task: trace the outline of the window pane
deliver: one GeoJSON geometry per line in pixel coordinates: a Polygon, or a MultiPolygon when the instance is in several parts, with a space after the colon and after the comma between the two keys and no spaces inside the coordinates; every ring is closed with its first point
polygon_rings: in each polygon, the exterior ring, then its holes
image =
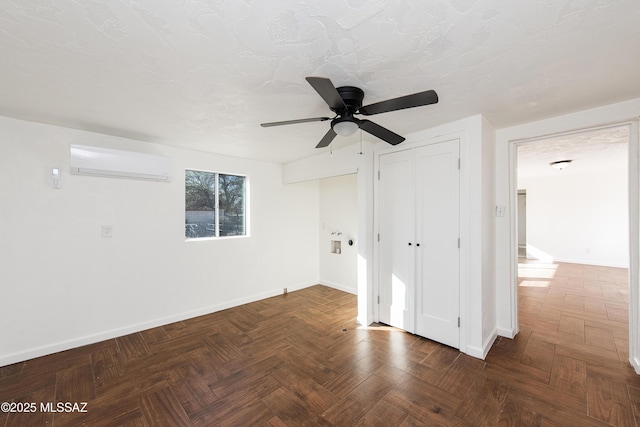
{"type": "Polygon", "coordinates": [[[186,170],[185,179],[186,208],[185,217],[185,238],[215,237],[215,173],[198,171],[186,170]]]}
{"type": "Polygon", "coordinates": [[[224,236],[245,235],[245,177],[233,175],[219,174],[219,190],[219,208],[220,236],[224,236]]]}

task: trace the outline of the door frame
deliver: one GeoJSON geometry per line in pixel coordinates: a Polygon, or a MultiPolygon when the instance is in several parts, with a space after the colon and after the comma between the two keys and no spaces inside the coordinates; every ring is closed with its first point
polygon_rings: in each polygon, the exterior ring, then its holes
{"type": "Polygon", "coordinates": [[[510,260],[510,290],[511,335],[515,336],[519,331],[518,318],[518,303],[517,286],[518,281],[517,202],[518,189],[517,184],[517,149],[520,144],[555,136],[584,132],[595,129],[617,126],[629,126],[628,164],[629,257],[629,361],[639,375],[640,373],[640,270],[640,139],[638,119],[632,119],[622,120],[571,128],[547,133],[542,133],[521,138],[508,138],[509,186],[510,260]]]}
{"type": "Polygon", "coordinates": [[[469,256],[468,252],[470,244],[465,246],[464,242],[469,242],[468,222],[469,202],[469,194],[467,174],[467,142],[468,136],[466,132],[454,132],[434,137],[419,139],[413,142],[405,142],[400,146],[390,147],[386,144],[378,144],[374,150],[374,187],[373,244],[373,293],[372,297],[374,321],[378,322],[380,318],[379,306],[375,301],[380,292],[379,267],[380,263],[377,236],[379,228],[379,209],[380,197],[379,188],[380,156],[392,153],[453,140],[457,140],[459,145],[459,154],[461,162],[460,171],[459,214],[459,226],[460,238],[462,243],[459,255],[459,309],[461,322],[459,332],[460,336],[459,343],[459,352],[468,353],[467,342],[468,318],[467,312],[468,308],[466,302],[468,293],[467,284],[467,268],[469,256]]]}

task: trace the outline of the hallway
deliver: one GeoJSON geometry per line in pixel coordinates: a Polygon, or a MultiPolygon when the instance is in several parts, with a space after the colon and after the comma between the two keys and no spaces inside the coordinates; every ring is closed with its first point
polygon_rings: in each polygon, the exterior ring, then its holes
{"type": "Polygon", "coordinates": [[[523,375],[549,385],[554,391],[554,400],[561,405],[586,413],[591,417],[616,425],[634,425],[634,410],[636,419],[640,414],[640,381],[629,364],[628,317],[628,273],[627,269],[563,263],[546,263],[520,258],[518,284],[520,332],[514,340],[499,338],[487,358],[487,362],[499,362],[510,372],[523,375]]]}

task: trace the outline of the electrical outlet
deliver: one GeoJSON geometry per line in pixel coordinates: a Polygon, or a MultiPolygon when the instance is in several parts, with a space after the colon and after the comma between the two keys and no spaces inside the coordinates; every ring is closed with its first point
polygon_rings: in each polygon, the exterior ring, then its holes
{"type": "Polygon", "coordinates": [[[113,237],[113,226],[111,225],[102,225],[101,228],[101,236],[104,238],[109,238],[113,237]]]}

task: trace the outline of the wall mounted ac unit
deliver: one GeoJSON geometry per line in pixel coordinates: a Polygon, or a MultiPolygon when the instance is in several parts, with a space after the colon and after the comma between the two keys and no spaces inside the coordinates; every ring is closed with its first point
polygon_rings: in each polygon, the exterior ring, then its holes
{"type": "Polygon", "coordinates": [[[141,153],[71,144],[70,149],[70,159],[71,173],[78,175],[88,175],[106,177],[113,177],[148,180],[168,182],[172,179],[173,171],[173,159],[161,156],[141,153]]]}

